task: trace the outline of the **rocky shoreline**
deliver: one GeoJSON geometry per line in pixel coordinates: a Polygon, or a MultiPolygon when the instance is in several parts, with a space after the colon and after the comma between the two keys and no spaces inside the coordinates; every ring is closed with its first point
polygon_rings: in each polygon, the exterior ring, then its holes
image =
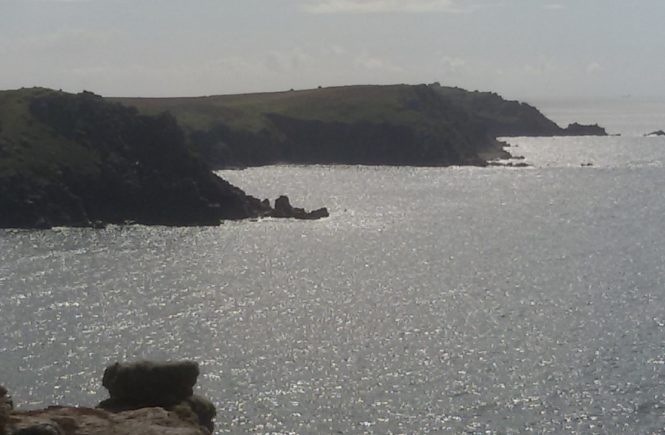
{"type": "Polygon", "coordinates": [[[15,408],[5,387],[0,386],[0,435],[159,435],[211,435],[214,430],[215,405],[207,399],[193,393],[199,373],[199,367],[196,362],[188,361],[158,363],[146,361],[132,363],[116,363],[106,368],[101,384],[109,391],[110,398],[102,401],[96,408],[51,406],[45,409],[23,411],[15,408]]]}

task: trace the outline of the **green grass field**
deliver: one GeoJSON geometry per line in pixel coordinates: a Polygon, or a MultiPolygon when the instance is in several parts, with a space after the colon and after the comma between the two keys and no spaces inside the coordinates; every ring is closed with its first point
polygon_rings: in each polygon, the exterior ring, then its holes
{"type": "Polygon", "coordinates": [[[75,172],[86,173],[93,173],[97,170],[96,163],[100,159],[96,152],[57,134],[51,127],[35,119],[30,110],[31,99],[57,92],[48,89],[40,88],[26,88],[12,91],[0,91],[0,176],[8,176],[19,172],[24,173],[30,173],[47,177],[64,167],[68,167],[75,172]]]}
{"type": "Polygon", "coordinates": [[[256,131],[271,127],[265,114],[277,114],[300,119],[330,122],[367,122],[382,123],[386,122],[401,125],[425,125],[427,121],[440,122],[440,119],[427,120],[428,114],[419,104],[422,98],[423,87],[405,85],[377,86],[360,86],[336,87],[307,90],[266,93],[227,95],[189,98],[114,98],[110,100],[137,107],[143,113],[155,114],[164,111],[170,111],[184,127],[196,130],[206,130],[221,121],[234,128],[256,131]]]}

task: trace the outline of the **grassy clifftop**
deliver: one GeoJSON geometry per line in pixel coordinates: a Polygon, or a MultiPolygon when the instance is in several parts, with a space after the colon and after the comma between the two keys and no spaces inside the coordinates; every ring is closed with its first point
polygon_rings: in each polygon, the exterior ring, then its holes
{"type": "Polygon", "coordinates": [[[33,115],[30,108],[33,101],[54,94],[51,90],[40,88],[34,88],[14,91],[0,91],[0,176],[4,177],[21,173],[33,173],[48,176],[56,172],[59,166],[63,165],[77,172],[96,172],[99,158],[96,152],[77,143],[68,138],[56,134],[50,126],[37,120],[33,115]],[[45,148],[40,145],[49,142],[45,148]]]}
{"type": "Polygon", "coordinates": [[[416,165],[486,164],[485,157],[501,155],[502,151],[495,138],[499,136],[520,135],[556,135],[567,133],[532,106],[512,101],[507,101],[492,93],[472,92],[434,85],[349,86],[297,91],[185,98],[120,98],[112,100],[138,108],[141,113],[155,114],[165,111],[172,113],[186,130],[189,140],[209,162],[218,167],[270,164],[275,162],[416,165]]]}

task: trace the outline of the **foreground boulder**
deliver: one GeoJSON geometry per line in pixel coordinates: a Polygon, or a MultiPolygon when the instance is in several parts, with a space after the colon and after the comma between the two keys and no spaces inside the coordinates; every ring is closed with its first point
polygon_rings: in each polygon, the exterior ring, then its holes
{"type": "Polygon", "coordinates": [[[110,398],[101,402],[98,407],[111,412],[121,412],[153,407],[159,407],[176,413],[180,418],[193,424],[197,424],[212,432],[214,428],[213,420],[216,414],[215,406],[208,400],[200,396],[195,396],[193,390],[199,374],[199,368],[197,362],[187,361],[158,363],[147,361],[132,363],[116,363],[106,368],[103,377],[102,384],[109,392],[110,398]]]}
{"type": "Polygon", "coordinates": [[[13,411],[5,389],[0,386],[0,435],[138,435],[210,435],[214,429],[215,407],[208,399],[192,394],[199,372],[198,364],[190,361],[158,363],[144,361],[135,363],[115,363],[105,370],[102,383],[109,391],[111,397],[99,404],[98,408],[74,407],[50,407],[41,410],[23,411],[13,411]]]}
{"type": "Polygon", "coordinates": [[[175,405],[193,395],[193,390],[199,374],[199,368],[197,363],[189,361],[162,363],[145,361],[134,363],[116,363],[106,368],[103,377],[102,384],[109,392],[111,398],[101,402],[100,407],[118,410],[123,409],[135,409],[152,406],[166,407],[175,405]]]}

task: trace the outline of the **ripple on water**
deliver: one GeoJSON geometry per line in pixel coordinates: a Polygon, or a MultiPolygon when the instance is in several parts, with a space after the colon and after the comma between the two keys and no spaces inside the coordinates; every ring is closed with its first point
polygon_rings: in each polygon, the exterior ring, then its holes
{"type": "Polygon", "coordinates": [[[201,390],[219,406],[219,432],[341,433],[540,432],[652,432],[665,426],[663,391],[663,328],[665,308],[661,295],[665,277],[665,206],[660,193],[665,177],[661,167],[609,168],[550,167],[546,164],[528,171],[491,169],[272,167],[223,174],[258,197],[276,197],[286,185],[294,204],[312,208],[328,205],[333,217],[315,223],[273,220],[224,224],[216,228],[112,227],[105,230],[0,231],[1,376],[20,403],[35,407],[52,403],[93,404],[104,397],[99,384],[104,366],[114,360],[144,358],[194,358],[202,363],[201,390]]]}

